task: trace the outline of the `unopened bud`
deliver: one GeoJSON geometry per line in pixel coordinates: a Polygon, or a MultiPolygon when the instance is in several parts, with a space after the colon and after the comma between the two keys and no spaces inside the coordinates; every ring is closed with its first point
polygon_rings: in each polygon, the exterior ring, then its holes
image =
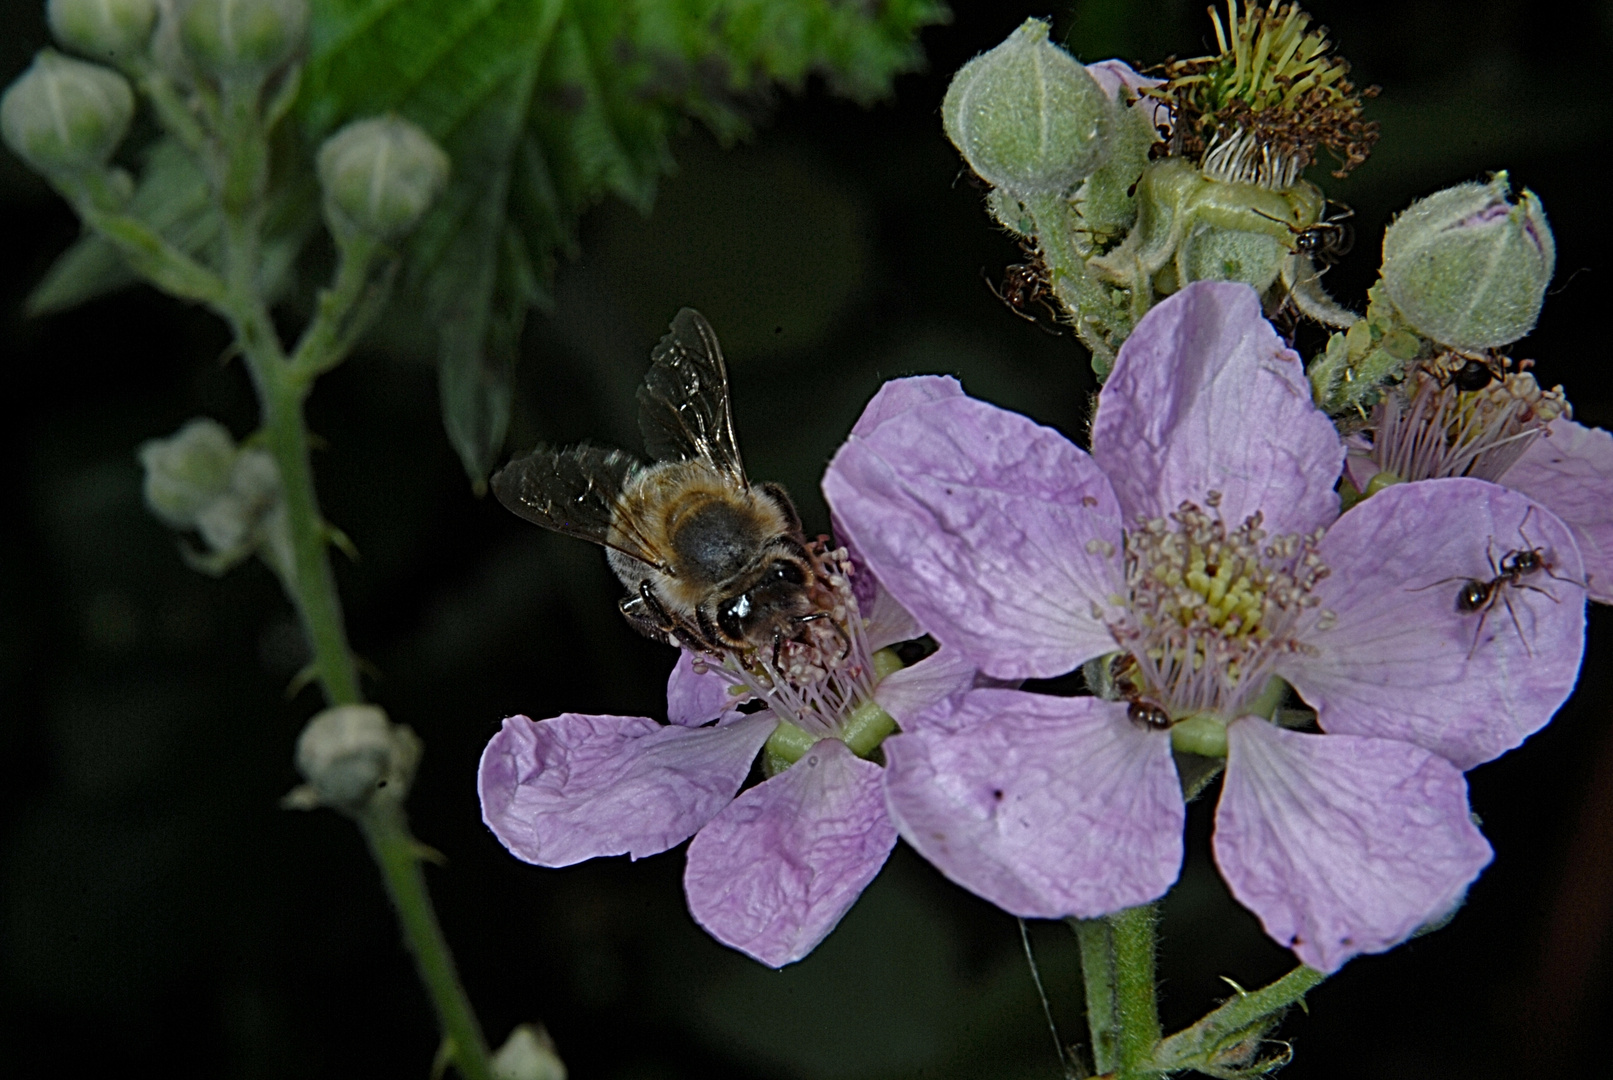
{"type": "Polygon", "coordinates": [[[201,512],[228,490],[231,470],[239,453],[233,439],[222,425],[208,418],[197,418],[188,422],[174,435],[166,439],[149,440],[139,447],[138,457],[145,471],[144,494],[147,505],[160,520],[177,529],[193,529],[201,512]]]}
{"type": "Polygon", "coordinates": [[[318,153],[317,172],[324,192],[327,219],[336,235],[355,230],[386,240],[395,240],[412,230],[446,185],[450,166],[449,156],[418,126],[395,115],[353,121],[326,140],[318,153]]]}
{"type": "Polygon", "coordinates": [[[238,551],[254,545],[269,515],[281,502],[281,484],[278,469],[271,455],[265,450],[253,448],[241,451],[234,460],[225,489],[196,515],[195,528],[211,550],[217,552],[238,551]]]}
{"type": "Polygon", "coordinates": [[[381,708],[370,705],[345,705],[326,709],[312,718],[299,737],[296,749],[296,764],[307,783],[293,790],[283,801],[288,808],[307,809],[322,805],[355,813],[376,800],[403,801],[414,776],[423,749],[418,738],[408,726],[392,724],[381,708]]]}
{"type": "Polygon", "coordinates": [[[1385,234],[1382,279],[1387,292],[1408,323],[1423,335],[1439,343],[1466,350],[1493,348],[1520,339],[1534,327],[1555,266],[1555,242],[1538,198],[1526,189],[1516,203],[1511,202],[1507,174],[1499,171],[1488,184],[1473,182],[1453,186],[1417,202],[1397,217],[1385,234]]]}
{"type": "Polygon", "coordinates": [[[1104,162],[1112,104],[1092,75],[1068,53],[1048,41],[1048,23],[1029,18],[1000,45],[966,63],[953,78],[942,105],[944,129],[974,171],[991,184],[1017,196],[1069,193],[1104,162]]]}
{"type": "Polygon", "coordinates": [[[13,152],[42,174],[76,172],[103,166],[122,141],[134,113],[134,96],[125,77],[108,68],[67,57],[49,49],[39,51],[29,69],[8,87],[0,101],[0,133],[13,152]]]}
{"type": "Polygon", "coordinates": [[[150,39],[157,14],[156,0],[48,0],[47,19],[53,35],[63,46],[96,58],[115,62],[129,59],[144,52],[150,39]]]}
{"type": "Polygon", "coordinates": [[[308,0],[191,0],[181,17],[180,37],[185,53],[198,70],[222,78],[262,78],[281,66],[303,46],[309,19],[308,0]]]}
{"type": "Polygon", "coordinates": [[[566,1080],[567,1070],[559,1057],[549,1034],[541,1025],[521,1024],[514,1028],[505,1043],[493,1055],[491,1064],[495,1080],[566,1080]]]}
{"type": "Polygon", "coordinates": [[[272,455],[258,447],[238,448],[226,428],[212,420],[198,417],[168,439],[150,440],[141,446],[137,455],[145,470],[145,500],[158,519],[178,530],[195,530],[206,546],[205,555],[186,550],[187,558],[194,568],[218,574],[257,552],[283,577],[292,572],[291,538],[283,503],[281,477],[272,455]]]}

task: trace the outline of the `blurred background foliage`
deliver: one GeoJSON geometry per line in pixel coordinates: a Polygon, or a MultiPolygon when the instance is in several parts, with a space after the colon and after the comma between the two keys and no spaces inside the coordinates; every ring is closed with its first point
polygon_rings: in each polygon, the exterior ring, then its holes
{"type": "MultiPolygon", "coordinates": [[[[141,288],[60,315],[26,318],[22,300],[77,232],[71,213],[13,159],[0,157],[6,393],[0,399],[6,521],[0,548],[0,1059],[15,1076],[152,1069],[171,1076],[425,1076],[436,1030],[359,837],[334,815],[285,813],[275,800],[296,782],[290,749],[316,695],[284,696],[305,652],[277,583],[256,563],[213,581],[184,569],[169,532],[142,509],[134,446],[205,413],[245,435],[257,422],[250,388],[214,318],[141,288]]],[[[374,669],[373,696],[427,742],[412,807],[417,834],[449,856],[431,882],[467,986],[495,1043],[518,1021],[546,1022],[575,1078],[851,1080],[1056,1077],[1057,1066],[1012,919],[952,887],[903,847],[826,945],[805,962],[776,974],[721,948],[691,924],[682,904],[680,852],[544,872],[513,861],[481,826],[472,780],[479,750],[509,712],[660,714],[671,651],[637,637],[613,610],[617,589],[596,549],[528,526],[472,491],[439,422],[433,348],[399,322],[318,387],[310,406],[323,506],[363,554],[337,569],[355,646],[374,669]]],[[[784,481],[815,531],[828,526],[816,479],[863,403],[883,378],[917,372],[956,372],[973,393],[1081,436],[1093,383],[1077,346],[1014,317],[986,288],[1018,250],[994,229],[940,129],[938,105],[950,71],[1046,7],[976,2],[920,35],[928,71],[897,79],[893,101],[864,109],[809,78],[801,95],[748,101],[761,131],[732,150],[695,124],[671,131],[676,166],[649,211],[613,197],[582,218],[577,257],[560,265],[548,314],[531,317],[518,341],[507,449],[585,439],[638,447],[632,397],[654,342],[681,304],[703,309],[729,349],[738,429],[752,475],[784,481]]],[[[1297,1052],[1286,1077],[1496,1077],[1589,1069],[1613,1017],[1613,685],[1613,618],[1594,610],[1580,691],[1526,748],[1471,773],[1473,803],[1498,854],[1453,925],[1384,956],[1355,960],[1283,1028],[1297,1052]]],[[[1613,388],[1596,291],[1608,287],[1609,211],[1594,159],[1608,148],[1612,104],[1592,79],[1613,40],[1613,5],[1496,0],[1395,3],[1318,0],[1308,5],[1380,96],[1368,109],[1384,131],[1370,164],[1325,190],[1357,210],[1358,248],[1328,275],[1335,295],[1361,305],[1387,217],[1414,197],[1500,167],[1541,195],[1559,241],[1558,284],[1536,333],[1513,351],[1538,358],[1543,383],[1565,382],[1581,421],[1613,427],[1613,388]]],[[[1209,800],[1193,808],[1188,869],[1165,906],[1162,972],[1166,1022],[1186,1022],[1227,992],[1218,975],[1257,985],[1291,963],[1226,894],[1208,859],[1209,800]]],[[[1197,0],[1082,0],[1055,12],[1055,37],[1084,59],[1150,61],[1205,51],[1210,26],[1197,0]]],[[[1075,943],[1061,925],[1031,927],[1055,1015],[1067,1041],[1083,1035],[1075,943]]],[[[0,80],[12,79],[46,38],[38,2],[0,9],[0,80]]]]}

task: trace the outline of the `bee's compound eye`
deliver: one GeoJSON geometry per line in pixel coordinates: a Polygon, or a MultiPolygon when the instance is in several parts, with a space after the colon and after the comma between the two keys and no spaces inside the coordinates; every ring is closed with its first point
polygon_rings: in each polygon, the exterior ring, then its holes
{"type": "Polygon", "coordinates": [[[769,576],[774,582],[800,586],[805,584],[805,579],[800,567],[794,562],[781,560],[774,563],[770,569],[769,576]]]}
{"type": "Polygon", "coordinates": [[[744,640],[744,624],[752,612],[752,604],[748,593],[743,593],[721,603],[717,610],[718,628],[732,640],[744,640]]]}

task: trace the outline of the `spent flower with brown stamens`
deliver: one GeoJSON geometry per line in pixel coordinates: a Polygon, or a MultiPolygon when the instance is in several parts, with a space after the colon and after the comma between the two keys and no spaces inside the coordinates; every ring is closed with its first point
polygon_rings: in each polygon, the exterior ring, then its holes
{"type": "Polygon", "coordinates": [[[1324,146],[1339,160],[1333,175],[1342,178],[1366,159],[1378,137],[1378,124],[1362,119],[1363,101],[1377,94],[1376,86],[1358,91],[1347,77],[1349,63],[1334,54],[1325,27],[1312,26],[1310,17],[1294,4],[1251,5],[1240,13],[1236,0],[1228,0],[1226,25],[1216,10],[1210,9],[1219,50],[1216,55],[1168,62],[1162,68],[1166,83],[1147,92],[1168,104],[1174,116],[1171,138],[1159,148],[1167,154],[1198,159],[1206,175],[1218,180],[1250,183],[1280,191],[1292,185],[1324,146]]]}

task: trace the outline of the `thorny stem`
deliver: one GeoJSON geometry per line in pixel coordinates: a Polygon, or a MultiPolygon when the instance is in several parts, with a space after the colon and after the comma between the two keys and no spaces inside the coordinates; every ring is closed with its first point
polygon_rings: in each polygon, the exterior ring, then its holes
{"type": "Polygon", "coordinates": [[[1160,1077],[1191,1069],[1214,1076],[1266,1071],[1282,1059],[1256,1062],[1260,1041],[1281,1014],[1327,977],[1321,972],[1303,965],[1258,991],[1242,991],[1188,1028],[1162,1039],[1157,1004],[1155,957],[1158,903],[1129,908],[1097,920],[1068,919],[1080,946],[1094,1068],[1100,1076],[1126,1080],[1160,1077]]]}
{"type": "Polygon", "coordinates": [[[491,1060],[482,1030],[457,974],[450,949],[435,914],[421,868],[418,843],[411,834],[401,806],[386,800],[372,800],[370,807],[357,818],[398,915],[406,945],[415,959],[417,971],[433,1002],[448,1051],[466,1080],[493,1080],[491,1060]]]}
{"type": "Polygon", "coordinates": [[[1115,995],[1115,960],[1112,927],[1108,921],[1100,918],[1087,920],[1072,919],[1068,920],[1077,937],[1083,975],[1087,1016],[1095,1071],[1101,1075],[1110,1074],[1117,1065],[1118,1034],[1115,995]]]}
{"type": "MultiPolygon", "coordinates": [[[[318,509],[303,407],[315,377],[340,363],[377,306],[368,273],[379,253],[375,245],[361,242],[345,245],[336,283],[321,296],[317,313],[291,359],[283,349],[260,288],[261,218],[268,153],[267,127],[258,108],[256,87],[226,85],[216,117],[219,130],[206,149],[213,154],[214,191],[224,218],[222,274],[217,274],[168,244],[154,229],[113,208],[115,200],[95,181],[62,185],[88,225],[107,235],[134,268],[167,292],[209,304],[229,321],[261,402],[264,439],[278,466],[294,559],[282,583],[297,610],[314,657],[313,667],[327,701],[333,705],[362,702],[356,662],[346,639],[340,603],[328,556],[329,532],[318,509]]],[[[434,912],[420,864],[420,850],[399,804],[379,803],[356,816],[397,913],[406,944],[437,1013],[447,1052],[467,1080],[493,1080],[491,1055],[434,912]]],[[[178,132],[187,144],[198,134],[187,128],[178,132]]]]}
{"type": "Polygon", "coordinates": [[[1265,1033],[1263,1029],[1284,1010],[1303,1001],[1305,994],[1327,977],[1321,971],[1305,966],[1300,966],[1267,986],[1251,992],[1240,991],[1237,995],[1190,1027],[1163,1040],[1154,1053],[1154,1068],[1160,1072],[1194,1068],[1206,1071],[1215,1067],[1221,1054],[1265,1033]]]}
{"type": "Polygon", "coordinates": [[[1155,972],[1156,931],[1159,906],[1155,903],[1125,909],[1105,918],[1111,929],[1114,952],[1114,996],[1118,1035],[1117,1080],[1132,1080],[1153,1074],[1152,1059],[1162,1034],[1158,1012],[1155,972]]]}

